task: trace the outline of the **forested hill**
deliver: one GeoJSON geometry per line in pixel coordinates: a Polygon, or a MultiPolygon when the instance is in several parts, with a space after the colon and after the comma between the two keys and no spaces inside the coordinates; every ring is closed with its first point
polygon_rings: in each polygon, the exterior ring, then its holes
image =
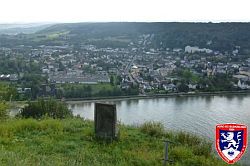
{"type": "Polygon", "coordinates": [[[46,28],[52,25],[53,24],[45,23],[33,23],[35,24],[29,23],[31,24],[0,24],[0,34],[5,34],[14,35],[20,33],[28,34],[33,33],[34,33],[41,30],[46,28]]]}
{"type": "Polygon", "coordinates": [[[187,45],[203,47],[221,51],[230,51],[236,46],[241,46],[242,49],[250,49],[250,23],[173,23],[146,23],[124,22],[115,23],[115,22],[109,23],[77,23],[59,24],[51,26],[36,33],[35,36],[49,35],[54,37],[40,40],[34,40],[33,44],[42,44],[42,42],[46,44],[59,44],[58,40],[63,40],[70,43],[84,43],[89,42],[95,44],[113,47],[120,46],[127,46],[130,41],[135,41],[139,36],[148,34],[153,35],[151,42],[150,47],[155,48],[183,48],[187,45]],[[115,42],[110,42],[110,38],[115,39],[115,42]],[[100,44],[100,40],[107,43],[100,44]]]}

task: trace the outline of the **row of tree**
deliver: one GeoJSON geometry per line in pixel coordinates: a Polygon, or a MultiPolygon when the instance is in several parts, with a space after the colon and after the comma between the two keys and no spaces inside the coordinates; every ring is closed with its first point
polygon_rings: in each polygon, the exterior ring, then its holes
{"type": "Polygon", "coordinates": [[[113,86],[110,88],[106,88],[104,87],[99,90],[93,89],[92,86],[86,86],[82,85],[84,86],[72,86],[69,88],[61,88],[57,90],[57,96],[55,97],[60,98],[64,97],[67,98],[79,98],[98,97],[105,97],[116,96],[133,95],[137,95],[139,94],[139,90],[138,87],[132,87],[128,89],[124,90],[117,86],[113,86]]]}

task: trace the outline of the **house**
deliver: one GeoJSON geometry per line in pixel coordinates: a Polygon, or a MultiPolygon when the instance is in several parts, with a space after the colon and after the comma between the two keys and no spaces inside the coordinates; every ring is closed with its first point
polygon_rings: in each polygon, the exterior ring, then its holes
{"type": "Polygon", "coordinates": [[[12,81],[18,81],[18,75],[16,74],[10,74],[9,80],[12,81]]]}
{"type": "Polygon", "coordinates": [[[250,76],[250,67],[240,67],[239,70],[239,74],[244,75],[250,76]]]}
{"type": "Polygon", "coordinates": [[[233,78],[235,78],[242,81],[249,81],[250,79],[250,77],[245,75],[233,75],[233,78]]]}
{"type": "Polygon", "coordinates": [[[241,89],[250,89],[250,86],[244,82],[243,82],[240,80],[239,79],[237,86],[241,89]]]}
{"type": "Polygon", "coordinates": [[[111,74],[118,74],[119,72],[117,68],[111,68],[107,71],[111,74]]]}
{"type": "Polygon", "coordinates": [[[139,73],[140,69],[135,65],[133,65],[131,69],[131,72],[135,73],[139,73]]]}
{"type": "Polygon", "coordinates": [[[172,84],[163,84],[163,88],[167,91],[176,91],[176,89],[177,89],[175,85],[171,83],[172,84]]]}
{"type": "Polygon", "coordinates": [[[31,88],[17,88],[17,93],[22,94],[27,93],[31,93],[31,88]]]}
{"type": "Polygon", "coordinates": [[[178,53],[182,51],[182,49],[180,48],[173,48],[173,52],[178,53]]]}
{"type": "Polygon", "coordinates": [[[197,86],[197,84],[188,84],[189,89],[194,90],[196,90],[197,86]]]}
{"type": "Polygon", "coordinates": [[[46,68],[43,68],[42,71],[43,74],[49,74],[50,70],[46,68]]]}
{"type": "Polygon", "coordinates": [[[152,90],[154,88],[148,84],[150,83],[144,83],[143,85],[143,89],[146,90],[152,90]]]}
{"type": "Polygon", "coordinates": [[[173,69],[171,68],[161,68],[157,69],[160,75],[163,77],[167,76],[172,73],[173,69]]]}
{"type": "Polygon", "coordinates": [[[122,87],[120,88],[124,90],[125,89],[129,89],[130,87],[129,83],[125,82],[127,83],[121,83],[120,87],[122,87]]]}

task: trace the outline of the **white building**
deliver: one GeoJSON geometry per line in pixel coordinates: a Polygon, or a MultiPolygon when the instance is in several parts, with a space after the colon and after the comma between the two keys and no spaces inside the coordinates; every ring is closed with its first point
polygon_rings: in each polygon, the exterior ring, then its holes
{"type": "Polygon", "coordinates": [[[249,89],[250,87],[250,86],[246,84],[243,82],[242,83],[239,79],[237,86],[238,85],[239,88],[242,89],[249,89]]]}
{"type": "Polygon", "coordinates": [[[208,54],[213,52],[211,49],[203,48],[202,49],[196,46],[192,47],[190,46],[186,46],[185,48],[185,52],[189,53],[202,52],[208,53],[208,54]]]}

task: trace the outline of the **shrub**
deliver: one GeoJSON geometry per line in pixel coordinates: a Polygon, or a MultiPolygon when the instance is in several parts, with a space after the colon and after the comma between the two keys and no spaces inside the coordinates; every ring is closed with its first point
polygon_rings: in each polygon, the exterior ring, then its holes
{"type": "Polygon", "coordinates": [[[60,119],[68,117],[72,117],[72,115],[73,115],[71,110],[69,110],[65,103],[59,102],[55,100],[51,99],[47,100],[41,99],[35,102],[29,102],[28,106],[25,107],[21,110],[20,115],[25,118],[37,118],[35,119],[41,118],[45,116],[53,118],[60,118],[60,119]]]}
{"type": "Polygon", "coordinates": [[[164,127],[162,123],[158,122],[145,122],[144,124],[140,126],[140,129],[142,132],[151,136],[157,136],[155,137],[163,136],[165,131],[164,132],[164,127]]]}

